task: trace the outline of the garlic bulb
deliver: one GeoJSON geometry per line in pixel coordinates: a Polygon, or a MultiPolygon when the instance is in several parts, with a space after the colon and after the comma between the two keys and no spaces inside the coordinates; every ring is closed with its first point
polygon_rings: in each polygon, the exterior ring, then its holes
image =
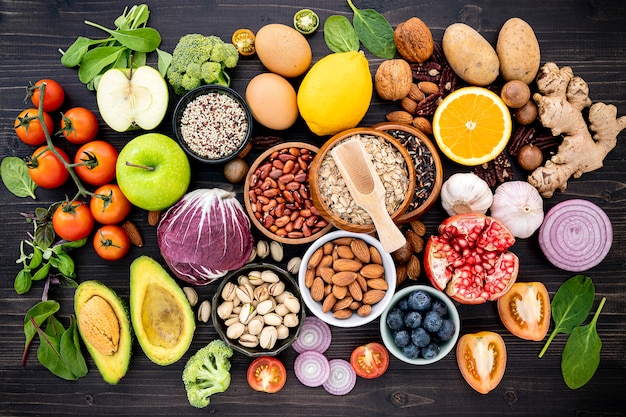
{"type": "Polygon", "coordinates": [[[491,216],[501,221],[511,232],[516,238],[528,238],[540,227],[544,219],[543,200],[537,189],[525,181],[509,181],[502,184],[496,188],[490,212],[491,216]]]}
{"type": "Polygon", "coordinates": [[[449,177],[443,184],[440,193],[441,203],[445,211],[451,216],[457,214],[472,212],[475,213],[485,214],[492,204],[493,196],[491,189],[485,181],[473,173],[456,173],[449,177]]]}

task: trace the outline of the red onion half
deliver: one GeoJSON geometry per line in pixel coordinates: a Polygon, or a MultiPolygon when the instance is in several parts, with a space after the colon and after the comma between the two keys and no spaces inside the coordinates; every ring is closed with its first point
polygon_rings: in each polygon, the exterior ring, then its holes
{"type": "Polygon", "coordinates": [[[566,271],[579,272],[587,270],[599,264],[606,256],[611,248],[613,236],[612,224],[604,211],[596,205],[588,201],[580,199],[571,199],[557,204],[547,213],[539,230],[539,245],[546,258],[555,266],[566,271]]]}

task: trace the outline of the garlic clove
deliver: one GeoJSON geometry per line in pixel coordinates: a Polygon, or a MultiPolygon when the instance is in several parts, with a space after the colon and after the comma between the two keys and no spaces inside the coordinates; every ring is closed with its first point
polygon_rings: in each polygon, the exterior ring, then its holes
{"type": "Polygon", "coordinates": [[[495,191],[492,205],[490,211],[491,216],[501,221],[510,231],[517,238],[528,238],[540,227],[543,222],[544,217],[543,200],[537,189],[525,181],[508,181],[498,186],[495,191]]]}
{"type": "Polygon", "coordinates": [[[442,206],[449,216],[469,212],[485,214],[492,204],[493,198],[493,194],[487,182],[482,179],[473,173],[456,173],[451,176],[444,182],[440,191],[440,198],[442,206]]]}

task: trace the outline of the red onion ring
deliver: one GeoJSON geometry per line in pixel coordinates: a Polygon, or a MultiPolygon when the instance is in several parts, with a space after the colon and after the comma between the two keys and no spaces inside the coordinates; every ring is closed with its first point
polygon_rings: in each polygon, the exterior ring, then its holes
{"type": "Polygon", "coordinates": [[[331,343],[332,336],[330,327],[325,321],[313,316],[306,316],[301,327],[298,337],[291,345],[294,350],[299,353],[312,350],[323,353],[327,350],[331,343]]]}
{"type": "Polygon", "coordinates": [[[310,387],[317,387],[322,385],[330,377],[330,365],[328,360],[322,353],[314,351],[306,351],[299,354],[294,361],[294,372],[298,380],[304,385],[310,387]]]}
{"type": "Polygon", "coordinates": [[[329,361],[330,367],[330,375],[322,387],[330,394],[339,396],[348,394],[355,386],[357,378],[356,373],[348,361],[341,359],[333,359],[329,361]]]}
{"type": "Polygon", "coordinates": [[[538,234],[540,248],[548,260],[555,266],[566,271],[581,272],[589,269],[600,263],[606,256],[611,248],[613,236],[612,224],[604,211],[594,203],[581,199],[571,199],[557,204],[546,214],[538,234]]]}

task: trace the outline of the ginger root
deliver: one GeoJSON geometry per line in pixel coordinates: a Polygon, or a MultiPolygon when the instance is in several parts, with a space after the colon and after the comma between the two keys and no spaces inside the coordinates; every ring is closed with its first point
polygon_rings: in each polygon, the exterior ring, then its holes
{"type": "Polygon", "coordinates": [[[599,102],[592,104],[587,83],[582,78],[574,76],[573,71],[568,67],[559,68],[555,63],[547,63],[540,69],[537,79],[538,92],[532,96],[538,107],[538,117],[543,126],[551,129],[553,136],[565,135],[556,153],[543,166],[536,169],[529,175],[528,182],[536,188],[543,197],[549,198],[557,191],[565,191],[569,177],[578,178],[584,173],[601,168],[605,157],[616,145],[618,135],[626,126],[626,115],[617,119],[617,107],[599,102]],[[583,113],[585,107],[589,107],[588,117],[589,127],[583,113]]]}

